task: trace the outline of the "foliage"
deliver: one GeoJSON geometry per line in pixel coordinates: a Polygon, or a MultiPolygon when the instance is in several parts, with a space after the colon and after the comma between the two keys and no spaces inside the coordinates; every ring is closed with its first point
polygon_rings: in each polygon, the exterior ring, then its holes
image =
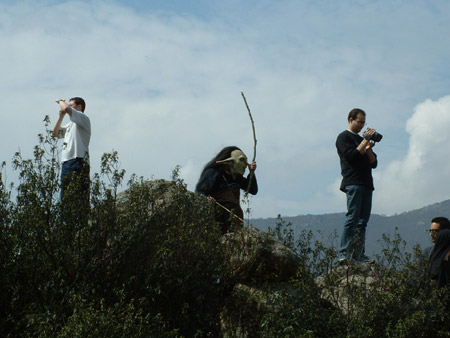
{"type": "MultiPolygon", "coordinates": [[[[308,303],[318,299],[312,295],[296,307],[293,302],[287,305],[291,308],[279,314],[271,314],[276,318],[270,322],[276,325],[275,332],[289,328],[290,332],[284,336],[307,336],[308,331],[314,337],[448,337],[450,333],[450,288],[435,289],[428,279],[428,261],[422,254],[420,248],[416,247],[413,255],[405,250],[406,244],[397,233],[392,238],[384,234],[382,240],[383,248],[373,264],[360,265],[353,263],[343,266],[335,265],[336,251],[317,242],[311,245],[311,232],[303,231],[295,243],[291,233],[291,225],[280,218],[272,234],[296,250],[306,264],[300,269],[306,269],[309,276],[316,276],[315,271],[321,271],[320,291],[322,298],[331,300],[328,308],[318,303],[309,307],[308,303]],[[297,315],[306,308],[313,317],[317,312],[321,313],[315,320],[320,324],[322,315],[327,317],[326,325],[329,324],[324,331],[310,325],[308,330],[297,323],[305,318],[297,315]],[[346,302],[339,304],[336,294],[346,302]],[[340,310],[341,317],[334,311],[337,306],[340,310]]],[[[300,287],[307,295],[316,285],[304,286],[308,278],[298,276],[291,282],[304,284],[300,287]]]]}
{"type": "Polygon", "coordinates": [[[271,234],[297,253],[301,261],[295,276],[281,285],[267,279],[264,285],[250,286],[232,295],[235,285],[227,270],[229,263],[220,232],[214,221],[212,205],[202,196],[189,192],[175,169],[171,181],[149,180],[132,175],[124,192],[118,192],[126,178],[116,151],[102,155],[100,173],[93,173],[89,196],[82,197],[76,181],[68,188],[63,203],[59,197],[59,162],[56,142],[47,130],[40,138],[32,159],[24,159],[19,152],[13,157],[12,166],[18,173],[17,186],[6,184],[4,162],[0,167],[0,337],[216,337],[221,335],[221,310],[228,306],[242,325],[234,328],[234,337],[442,337],[450,335],[449,305],[450,295],[447,289],[433,289],[427,281],[427,263],[418,250],[413,255],[405,254],[404,243],[398,235],[382,237],[383,247],[374,264],[361,266],[354,264],[336,266],[336,250],[313,237],[312,231],[304,231],[295,239],[292,225],[279,218],[271,234]],[[247,290],[257,290],[265,299],[249,299],[247,290]]]}
{"type": "Polygon", "coordinates": [[[275,310],[265,315],[262,321],[262,327],[259,336],[264,337],[339,337],[345,329],[344,318],[340,312],[328,301],[321,298],[320,289],[314,282],[312,278],[305,273],[306,271],[300,269],[291,282],[295,291],[279,296],[279,304],[275,310]]]}
{"type": "Polygon", "coordinates": [[[327,270],[336,256],[335,251],[331,248],[324,246],[319,240],[312,243],[313,235],[312,231],[303,231],[296,239],[291,224],[284,221],[279,214],[277,223],[274,229],[269,229],[270,233],[284,244],[294,250],[300,257],[301,262],[296,275],[290,281],[296,292],[281,299],[281,304],[277,310],[265,316],[261,337],[337,337],[345,336],[345,319],[341,312],[331,303],[322,297],[322,289],[316,284],[314,277],[327,270]]]}
{"type": "Polygon", "coordinates": [[[25,335],[34,336],[84,336],[84,331],[95,327],[99,330],[114,330],[126,326],[128,331],[137,333],[126,337],[140,337],[156,330],[154,336],[163,336],[163,331],[172,336],[175,331],[179,336],[214,335],[218,332],[218,314],[222,288],[217,282],[225,263],[219,245],[220,234],[213,220],[211,207],[200,197],[189,192],[175,170],[172,182],[166,186],[158,186],[159,192],[141,178],[133,176],[128,183],[129,188],[120,202],[118,190],[126,172],[121,169],[116,151],[102,156],[100,174],[93,174],[90,197],[82,198],[75,181],[67,188],[62,203],[59,198],[57,147],[48,130],[46,136],[40,135],[40,144],[35,147],[33,160],[23,159],[18,152],[13,159],[13,167],[20,174],[15,201],[11,201],[11,196],[2,179],[0,185],[1,249],[1,305],[0,332],[12,337],[25,335]]]}

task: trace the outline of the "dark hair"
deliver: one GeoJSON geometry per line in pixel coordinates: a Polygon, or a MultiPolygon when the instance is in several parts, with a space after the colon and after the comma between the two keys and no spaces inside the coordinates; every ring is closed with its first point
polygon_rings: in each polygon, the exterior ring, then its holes
{"type": "Polygon", "coordinates": [[[241,150],[241,149],[235,146],[229,146],[224,148],[215,156],[215,157],[206,164],[201,173],[200,178],[206,170],[210,168],[214,168],[222,166],[222,164],[215,163],[218,161],[224,160],[230,157],[231,157],[231,152],[235,150],[241,150]]]}
{"type": "Polygon", "coordinates": [[[350,118],[354,120],[356,119],[358,114],[362,114],[362,115],[366,116],[366,114],[363,110],[358,108],[355,108],[351,110],[348,115],[348,121],[350,121],[350,118]]]}
{"type": "Polygon", "coordinates": [[[72,101],[77,105],[81,105],[81,111],[84,112],[85,110],[86,104],[83,98],[79,97],[74,97],[69,100],[69,102],[72,101]]]}
{"type": "Polygon", "coordinates": [[[431,223],[436,223],[440,225],[440,229],[450,229],[450,220],[448,218],[444,217],[436,217],[431,220],[431,223]]]}

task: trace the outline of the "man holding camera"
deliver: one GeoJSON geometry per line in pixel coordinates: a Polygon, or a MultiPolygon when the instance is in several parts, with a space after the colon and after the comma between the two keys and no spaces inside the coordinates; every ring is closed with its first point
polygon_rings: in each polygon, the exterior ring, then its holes
{"type": "Polygon", "coordinates": [[[336,141],[336,147],[340,160],[342,179],[340,190],[346,193],[347,199],[347,212],[343,232],[341,239],[341,245],[338,258],[341,263],[350,260],[362,263],[370,261],[365,254],[365,239],[366,227],[371,214],[372,195],[374,188],[372,174],[372,169],[376,168],[377,164],[377,156],[372,150],[375,143],[380,141],[382,136],[375,131],[375,129],[367,128],[362,137],[358,134],[362,130],[366,123],[366,114],[362,109],[354,108],[348,115],[348,129],[339,134],[336,141]]]}

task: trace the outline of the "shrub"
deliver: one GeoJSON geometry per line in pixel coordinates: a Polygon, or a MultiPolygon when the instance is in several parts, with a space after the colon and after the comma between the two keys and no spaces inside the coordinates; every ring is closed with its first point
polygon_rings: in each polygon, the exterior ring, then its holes
{"type": "Polygon", "coordinates": [[[139,325],[154,330],[154,324],[163,323],[172,327],[166,332],[177,332],[181,335],[215,335],[218,331],[218,315],[223,287],[218,282],[225,264],[219,243],[221,237],[212,217],[212,210],[202,197],[189,192],[175,170],[173,181],[166,184],[158,194],[141,178],[132,177],[125,193],[125,208],[118,210],[118,190],[126,173],[120,167],[116,151],[102,156],[101,173],[94,175],[89,200],[80,200],[76,182],[66,190],[64,202],[59,201],[57,147],[48,130],[46,136],[40,135],[40,144],[36,146],[33,160],[24,160],[18,152],[13,159],[13,168],[20,173],[15,201],[10,201],[11,194],[2,183],[0,187],[1,249],[1,331],[13,336],[21,336],[25,331],[30,335],[41,336],[84,332],[79,326],[89,327],[86,322],[92,320],[91,326],[119,328],[137,315],[143,318],[139,325]],[[134,299],[145,300],[136,307],[134,299]]]}
{"type": "Polygon", "coordinates": [[[48,130],[40,137],[32,159],[23,159],[19,152],[13,157],[12,165],[19,177],[17,187],[7,187],[3,174],[5,163],[0,168],[0,336],[9,337],[153,337],[215,337],[220,335],[220,312],[225,304],[234,312],[228,318],[247,316],[241,323],[259,327],[251,333],[245,327],[235,327],[236,336],[281,337],[445,337],[450,335],[449,306],[450,302],[448,289],[432,289],[427,280],[427,266],[418,250],[413,255],[405,254],[404,243],[398,235],[392,237],[384,236],[385,247],[378,256],[376,264],[365,267],[350,264],[337,269],[335,265],[336,252],[333,246],[314,239],[312,232],[303,231],[296,239],[291,226],[280,218],[272,234],[298,254],[302,261],[296,274],[282,291],[273,284],[259,285],[257,290],[266,295],[265,304],[272,310],[256,314],[258,304],[247,298],[245,292],[228,297],[235,283],[228,277],[226,256],[220,232],[214,221],[212,206],[203,196],[189,192],[175,169],[171,181],[155,180],[147,181],[132,174],[126,191],[118,193],[125,176],[116,151],[102,155],[100,173],[93,175],[89,198],[80,198],[76,182],[68,187],[63,203],[59,199],[59,170],[57,147],[48,130]],[[345,296],[345,307],[329,295],[345,296]],[[361,283],[352,282],[352,275],[359,275],[361,283]],[[240,301],[249,307],[240,308],[240,301]],[[230,299],[238,302],[230,305],[230,299]],[[321,275],[320,287],[317,279],[321,275]]]}
{"type": "Polygon", "coordinates": [[[384,234],[382,240],[383,248],[375,264],[360,266],[353,263],[343,267],[335,266],[336,250],[318,241],[311,243],[312,235],[311,231],[302,231],[297,239],[293,238],[291,225],[279,218],[275,228],[271,232],[298,253],[305,265],[301,266],[296,278],[292,282],[298,287],[299,293],[297,298],[285,306],[281,312],[270,314],[269,319],[270,334],[275,337],[277,332],[283,332],[286,336],[341,337],[448,337],[450,333],[449,309],[450,303],[450,288],[434,289],[428,279],[428,264],[417,247],[412,255],[405,250],[406,243],[396,233],[392,238],[384,234]],[[337,291],[346,301],[336,312],[336,299],[332,299],[334,305],[325,302],[320,297],[337,291]],[[321,274],[321,282],[320,288],[310,282],[310,278],[321,274]],[[295,300],[301,302],[296,306],[295,300]]]}

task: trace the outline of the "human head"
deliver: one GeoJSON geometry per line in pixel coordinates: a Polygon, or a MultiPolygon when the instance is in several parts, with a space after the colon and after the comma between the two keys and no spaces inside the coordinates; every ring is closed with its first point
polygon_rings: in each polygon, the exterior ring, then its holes
{"type": "Polygon", "coordinates": [[[444,217],[436,217],[431,220],[430,229],[430,236],[433,243],[435,243],[436,239],[436,237],[439,231],[445,229],[450,229],[450,221],[448,218],[444,217]]]}
{"type": "Polygon", "coordinates": [[[366,118],[366,114],[363,110],[358,108],[354,108],[349,112],[348,117],[349,129],[355,133],[359,133],[362,129],[364,127],[366,118]]]}
{"type": "MultiPolygon", "coordinates": [[[[201,176],[207,169],[211,168],[215,168],[220,167],[225,165],[224,160],[230,159],[232,156],[232,152],[235,151],[239,151],[243,153],[241,149],[235,146],[230,146],[223,148],[215,157],[206,164],[203,170],[201,176]]],[[[237,155],[237,152],[233,153],[237,155]]]]}
{"type": "Polygon", "coordinates": [[[73,103],[73,108],[82,112],[86,111],[85,110],[86,105],[84,99],[80,97],[74,97],[69,100],[69,104],[73,103]]]}
{"type": "Polygon", "coordinates": [[[230,157],[226,159],[219,161],[217,161],[217,163],[222,164],[224,164],[228,166],[233,176],[236,175],[243,175],[247,166],[247,157],[241,150],[237,149],[232,151],[230,157]]]}

